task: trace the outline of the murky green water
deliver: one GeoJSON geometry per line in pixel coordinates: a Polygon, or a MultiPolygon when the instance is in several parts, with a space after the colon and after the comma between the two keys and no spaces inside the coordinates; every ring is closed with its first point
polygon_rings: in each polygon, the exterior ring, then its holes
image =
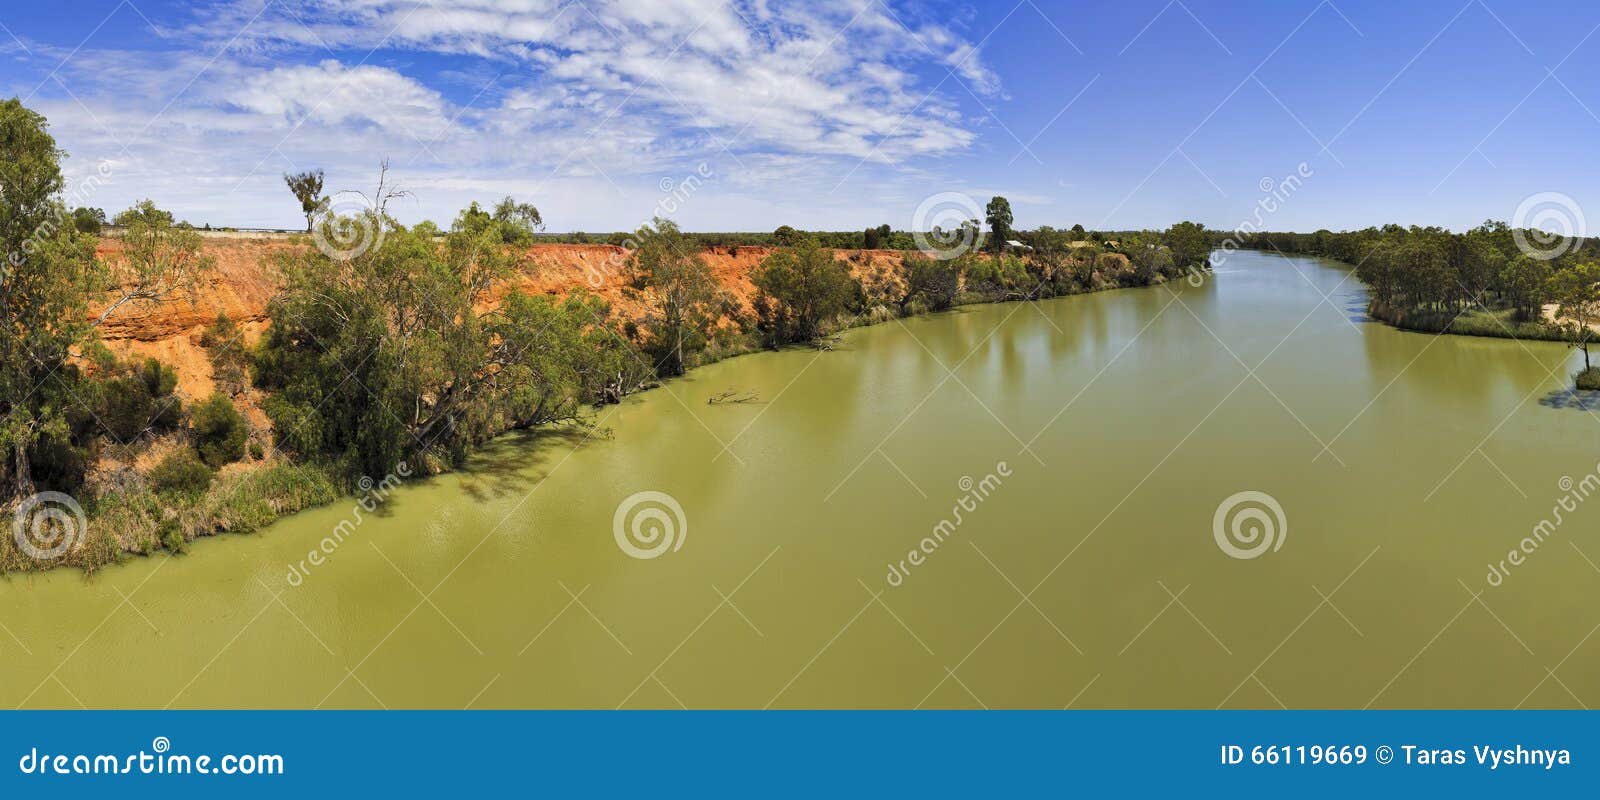
{"type": "Polygon", "coordinates": [[[1406,334],[1359,320],[1365,297],[1343,267],[1241,252],[1200,288],[1187,285],[973,309],[855,331],[832,353],[797,351],[729,360],[603,412],[601,436],[504,441],[472,473],[411,482],[291,587],[288,572],[353,513],[349,503],[305,513],[257,535],[200,541],[187,556],[136,561],[88,580],[66,571],[0,583],[0,703],[22,707],[548,707],[964,707],[1296,707],[1575,706],[1599,701],[1600,499],[1573,512],[1494,588],[1486,575],[1565,496],[1557,481],[1593,475],[1600,457],[1600,413],[1573,408],[1561,391],[1572,357],[1563,346],[1406,334]],[[1249,560],[1226,556],[1213,535],[1213,516],[1225,499],[1247,489],[1270,494],[1287,517],[1281,547],[1249,560]],[[688,520],[680,548],[647,560],[626,556],[613,537],[613,512],[641,490],[671,494],[688,520]],[[707,405],[707,398],[727,389],[760,393],[760,403],[707,405]],[[890,585],[890,570],[927,536],[933,546],[890,585]]]}

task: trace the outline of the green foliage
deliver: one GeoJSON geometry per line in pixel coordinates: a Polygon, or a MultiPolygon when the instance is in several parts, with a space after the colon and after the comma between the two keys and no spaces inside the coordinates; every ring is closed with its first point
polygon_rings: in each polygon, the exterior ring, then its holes
{"type": "Polygon", "coordinates": [[[146,199],[138,202],[133,206],[117,214],[114,220],[114,224],[120,227],[128,227],[141,226],[153,228],[157,227],[172,226],[174,222],[174,215],[156,206],[153,200],[146,199]]]}
{"type": "Polygon", "coordinates": [[[247,384],[249,357],[243,341],[243,331],[224,313],[219,313],[216,321],[202,332],[200,345],[207,350],[213,373],[213,380],[221,390],[231,395],[235,395],[243,391],[247,384]]]}
{"type": "Polygon", "coordinates": [[[629,266],[640,282],[654,290],[652,313],[646,324],[651,334],[646,349],[661,375],[680,375],[687,369],[686,357],[705,348],[708,336],[715,327],[725,295],[710,268],[701,257],[699,244],[683,234],[672,220],[656,218],[653,225],[640,228],[635,235],[638,245],[631,255],[629,266]]]}
{"type": "Polygon", "coordinates": [[[1589,367],[1584,370],[1575,376],[1575,385],[1579,390],[1592,391],[1600,391],[1600,367],[1589,367]]]}
{"type": "Polygon", "coordinates": [[[325,206],[327,199],[323,194],[324,172],[320,169],[290,174],[286,173],[283,177],[286,184],[301,206],[301,210],[307,221],[307,233],[313,232],[316,217],[325,206]]]}
{"type": "Polygon", "coordinates": [[[960,288],[960,273],[958,265],[949,260],[936,260],[908,252],[903,258],[902,267],[905,289],[898,303],[904,314],[914,302],[919,302],[929,311],[942,311],[950,308],[954,303],[960,288]]]}
{"type": "Polygon", "coordinates": [[[490,211],[485,211],[475,202],[461,212],[453,224],[453,230],[499,244],[526,246],[533,243],[536,232],[542,229],[544,224],[540,212],[530,203],[517,203],[512,197],[505,197],[490,211]]]}
{"type": "Polygon", "coordinates": [[[1160,279],[1170,278],[1177,274],[1177,266],[1172,249],[1164,244],[1159,236],[1146,234],[1124,234],[1120,242],[1122,252],[1126,255],[1133,268],[1132,285],[1145,286],[1158,283],[1160,279]]]}
{"type": "Polygon", "coordinates": [[[151,304],[162,302],[175,294],[183,294],[193,301],[201,282],[214,266],[213,260],[201,252],[201,236],[190,228],[172,225],[172,213],[159,209],[151,200],[145,200],[117,215],[116,224],[126,229],[122,238],[123,246],[118,257],[109,263],[109,288],[121,293],[101,314],[94,324],[101,324],[128,301],[151,304]]]}
{"type": "Polygon", "coordinates": [[[188,448],[179,448],[163,458],[149,473],[150,486],[158,492],[180,496],[197,496],[205,492],[214,477],[212,470],[188,448]]]}
{"type": "Polygon", "coordinates": [[[1020,259],[1012,255],[1000,255],[988,256],[969,253],[954,261],[964,274],[966,291],[988,299],[999,299],[1029,295],[1035,284],[1031,280],[1028,272],[1020,259]]]}
{"type": "Polygon", "coordinates": [[[768,256],[750,276],[758,291],[754,304],[759,319],[758,326],[769,345],[814,340],[822,334],[824,324],[847,310],[851,302],[861,291],[860,286],[850,274],[847,265],[836,260],[831,252],[822,249],[813,241],[806,240],[797,247],[783,249],[768,256]]]}
{"type": "Polygon", "coordinates": [[[140,362],[119,366],[105,382],[104,409],[99,416],[105,431],[120,443],[129,443],[148,433],[159,433],[175,429],[182,420],[183,411],[181,400],[174,395],[177,382],[176,373],[153,357],[140,362]]]}
{"type": "Polygon", "coordinates": [[[874,228],[869,228],[864,231],[862,248],[870,250],[882,249],[888,246],[891,240],[892,230],[887,223],[874,228]]]}
{"type": "Polygon", "coordinates": [[[996,196],[990,200],[985,209],[986,220],[992,233],[992,237],[989,243],[991,248],[997,252],[1004,250],[1006,240],[1013,238],[1011,227],[1014,221],[1010,203],[1006,197],[996,196]]]}
{"type": "Polygon", "coordinates": [[[1600,263],[1583,263],[1574,265],[1552,276],[1548,283],[1548,294],[1558,304],[1557,319],[1573,322],[1576,330],[1576,340],[1584,352],[1586,373],[1591,367],[1589,345],[1594,336],[1594,326],[1600,323],[1600,263]]]}
{"type": "Polygon", "coordinates": [[[89,298],[105,286],[105,270],[95,257],[93,237],[79,235],[56,197],[62,186],[60,162],[63,155],[48,132],[45,119],[13,99],[0,102],[0,200],[0,316],[6,323],[0,326],[0,503],[35,492],[33,454],[44,448],[58,453],[63,446],[72,446],[74,424],[69,410],[83,405],[73,397],[72,383],[54,379],[68,370],[70,354],[93,339],[93,326],[88,319],[89,298]]]}
{"type": "Polygon", "coordinates": [[[1523,255],[1510,260],[1502,269],[1499,280],[1507,302],[1517,310],[1519,318],[1523,320],[1540,318],[1552,272],[1549,262],[1523,255]]]}
{"type": "Polygon", "coordinates": [[[781,247],[794,247],[800,244],[805,237],[802,233],[790,226],[786,225],[782,225],[773,232],[772,237],[772,244],[781,247]]]}
{"type": "Polygon", "coordinates": [[[72,218],[75,229],[80,233],[99,235],[108,221],[104,209],[80,207],[73,210],[72,218]]]}
{"type": "Polygon", "coordinates": [[[217,393],[191,409],[191,425],[197,450],[202,460],[213,469],[243,458],[249,431],[248,422],[227,396],[221,393],[217,393]]]}
{"type": "Polygon", "coordinates": [[[1181,271],[1203,268],[1212,249],[1211,236],[1202,224],[1186,221],[1174,225],[1163,235],[1164,243],[1170,250],[1174,268],[1181,271]]]}
{"type": "Polygon", "coordinates": [[[386,475],[399,463],[457,463],[476,445],[509,428],[575,418],[582,403],[618,397],[646,380],[630,345],[616,332],[604,302],[579,295],[562,302],[510,292],[493,304],[491,292],[509,278],[519,259],[512,246],[517,224],[469,207],[440,244],[430,233],[406,229],[374,211],[364,224],[386,228],[383,244],[345,260],[334,260],[314,248],[288,255],[283,262],[284,287],[268,306],[272,323],[259,349],[254,375],[258,386],[273,393],[264,404],[282,449],[301,458],[331,458],[342,476],[386,475]]]}

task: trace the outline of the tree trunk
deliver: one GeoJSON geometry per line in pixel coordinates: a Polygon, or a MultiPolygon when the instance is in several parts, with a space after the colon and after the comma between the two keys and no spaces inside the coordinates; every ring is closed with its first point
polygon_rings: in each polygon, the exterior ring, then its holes
{"type": "Polygon", "coordinates": [[[14,481],[13,500],[22,500],[35,494],[35,486],[31,478],[31,465],[28,457],[27,446],[18,442],[14,447],[13,463],[14,481]]]}

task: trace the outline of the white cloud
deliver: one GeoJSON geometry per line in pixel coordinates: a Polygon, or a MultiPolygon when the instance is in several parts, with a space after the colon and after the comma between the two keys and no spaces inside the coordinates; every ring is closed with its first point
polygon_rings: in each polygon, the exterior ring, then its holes
{"type": "Polygon", "coordinates": [[[815,194],[831,194],[846,174],[911,175],[925,160],[965,152],[977,137],[960,108],[972,100],[957,82],[986,97],[1001,87],[968,40],[914,5],[892,10],[878,0],[744,0],[451,0],[307,0],[291,3],[242,0],[189,22],[163,19],[168,49],[109,49],[107,35],[76,51],[29,45],[40,80],[59,64],[63,93],[51,82],[32,102],[47,113],[76,170],[113,157],[122,165],[106,190],[108,209],[148,194],[198,221],[252,225],[292,224],[293,208],[282,208],[280,172],[314,166],[327,169],[330,188],[369,184],[380,158],[391,158],[398,178],[437,195],[423,198],[415,214],[445,220],[476,190],[530,196],[559,188],[584,206],[571,226],[548,214],[556,226],[597,228],[622,205],[653,205],[655,178],[713,158],[721,178],[703,207],[748,212],[753,198],[804,184],[815,194]]]}
{"type": "Polygon", "coordinates": [[[365,122],[383,127],[405,130],[426,141],[442,135],[450,123],[445,111],[445,103],[439,93],[390,69],[372,66],[347,67],[334,60],[325,60],[319,64],[276,68],[251,76],[232,98],[233,105],[251,112],[282,118],[286,123],[297,124],[308,119],[328,125],[365,122]]]}

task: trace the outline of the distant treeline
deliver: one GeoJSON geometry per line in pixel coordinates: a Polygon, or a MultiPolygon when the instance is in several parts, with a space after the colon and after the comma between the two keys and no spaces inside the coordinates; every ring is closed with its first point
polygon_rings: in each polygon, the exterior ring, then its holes
{"type": "MultiPolygon", "coordinates": [[[[1215,242],[1226,249],[1242,246],[1290,254],[1329,257],[1356,266],[1356,275],[1372,289],[1371,314],[1385,321],[1410,329],[1512,338],[1573,340],[1584,348],[1587,361],[1589,343],[1600,320],[1600,243],[1533,230],[1516,229],[1504,222],[1490,220],[1462,234],[1440,228],[1392,225],[1345,232],[1322,230],[1311,233],[1268,232],[1220,235],[1215,242]]],[[[1592,385],[1597,378],[1587,365],[1580,385],[1592,385]]]]}
{"type": "MultiPolygon", "coordinates": [[[[801,235],[829,249],[916,250],[919,246],[912,231],[891,229],[887,224],[860,231],[812,231],[783,226],[772,232],[689,232],[697,242],[707,247],[752,246],[775,247],[792,246],[801,235]]],[[[1071,234],[1075,240],[1100,244],[1106,241],[1117,241],[1131,232],[1111,231],[1090,231],[1079,225],[1069,229],[1056,229],[1046,226],[1033,230],[1013,230],[1008,234],[1026,246],[1041,249],[1060,235],[1071,234]]],[[[635,232],[589,233],[583,232],[553,233],[541,232],[534,235],[535,242],[557,244],[581,244],[626,246],[635,232]]]]}

